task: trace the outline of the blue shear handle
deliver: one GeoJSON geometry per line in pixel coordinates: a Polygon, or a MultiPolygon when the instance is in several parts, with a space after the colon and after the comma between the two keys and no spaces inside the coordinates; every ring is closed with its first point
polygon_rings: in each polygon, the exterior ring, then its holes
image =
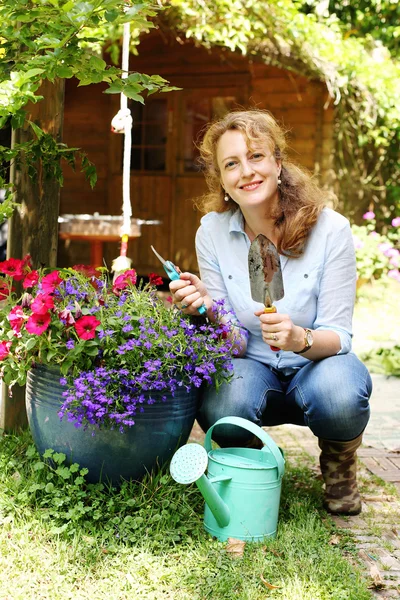
{"type": "MultiPolygon", "coordinates": [[[[172,281],[180,279],[180,275],[176,269],[171,261],[166,261],[164,265],[163,266],[166,273],[170,280],[172,281]]],[[[200,315],[205,315],[207,312],[207,308],[204,303],[197,309],[200,315]]]]}

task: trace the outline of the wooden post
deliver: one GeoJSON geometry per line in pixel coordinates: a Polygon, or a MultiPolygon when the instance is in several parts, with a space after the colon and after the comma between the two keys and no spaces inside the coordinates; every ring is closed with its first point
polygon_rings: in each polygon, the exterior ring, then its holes
{"type": "MultiPolygon", "coordinates": [[[[41,266],[56,267],[57,253],[60,186],[55,180],[44,180],[40,167],[38,166],[39,175],[37,181],[33,181],[29,176],[23,164],[18,171],[14,165],[11,170],[11,181],[15,187],[15,200],[21,205],[9,221],[7,249],[7,257],[21,258],[27,254],[31,255],[34,269],[41,266]]],[[[46,132],[52,134],[59,143],[62,138],[62,131],[64,104],[64,79],[57,79],[53,84],[46,79],[37,93],[45,98],[36,104],[31,104],[27,107],[28,119],[34,122],[46,132]]],[[[11,399],[7,386],[2,385],[2,400],[0,410],[0,427],[6,431],[26,426],[27,422],[25,407],[25,387],[14,386],[11,399]]],[[[12,145],[33,139],[34,135],[32,128],[29,125],[13,132],[12,145]]]]}

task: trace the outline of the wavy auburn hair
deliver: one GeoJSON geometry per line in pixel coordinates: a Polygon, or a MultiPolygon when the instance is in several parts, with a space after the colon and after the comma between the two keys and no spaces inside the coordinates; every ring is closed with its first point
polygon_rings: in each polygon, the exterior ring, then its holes
{"type": "Polygon", "coordinates": [[[265,145],[282,165],[280,177],[281,181],[279,188],[279,207],[275,219],[275,225],[278,230],[277,252],[298,258],[303,252],[306,240],[320,213],[326,204],[326,198],[323,192],[305,171],[287,160],[285,152],[287,145],[284,132],[269,112],[260,110],[233,111],[210,124],[200,145],[200,158],[208,186],[209,192],[194,202],[203,213],[214,211],[221,213],[230,210],[236,210],[238,205],[230,198],[227,203],[224,199],[224,191],[221,184],[221,175],[217,161],[217,147],[219,139],[226,131],[237,130],[243,133],[250,149],[254,146],[265,145]]]}

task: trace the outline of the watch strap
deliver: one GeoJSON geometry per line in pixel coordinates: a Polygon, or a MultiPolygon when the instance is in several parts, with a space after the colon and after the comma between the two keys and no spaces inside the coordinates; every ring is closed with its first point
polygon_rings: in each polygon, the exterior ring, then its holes
{"type": "Polygon", "coordinates": [[[312,334],[311,330],[307,328],[304,328],[305,334],[305,347],[301,350],[297,352],[293,352],[296,354],[302,354],[304,353],[311,348],[312,344],[309,343],[307,339],[307,337],[310,333],[312,334]]]}

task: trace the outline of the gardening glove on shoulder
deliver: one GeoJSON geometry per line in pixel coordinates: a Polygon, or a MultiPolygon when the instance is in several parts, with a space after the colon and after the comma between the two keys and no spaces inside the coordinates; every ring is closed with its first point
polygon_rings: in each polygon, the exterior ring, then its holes
{"type": "Polygon", "coordinates": [[[320,459],[320,465],[323,478],[325,482],[325,492],[324,505],[327,510],[334,514],[342,514],[355,515],[361,513],[361,500],[357,485],[356,474],[357,476],[357,462],[356,451],[360,445],[362,440],[362,433],[356,438],[349,441],[334,441],[319,439],[318,443],[321,450],[320,459]]]}

